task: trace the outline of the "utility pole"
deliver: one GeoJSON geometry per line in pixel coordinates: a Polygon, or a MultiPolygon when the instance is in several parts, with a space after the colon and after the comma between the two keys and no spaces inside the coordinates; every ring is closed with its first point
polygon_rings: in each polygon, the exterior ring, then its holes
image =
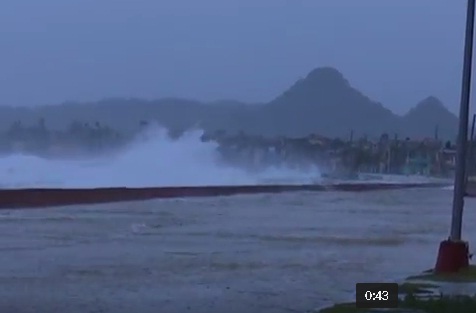
{"type": "Polygon", "coordinates": [[[456,170],[454,182],[453,204],[450,237],[441,243],[435,268],[435,272],[456,272],[465,267],[469,267],[469,260],[468,243],[461,241],[462,227],[462,217],[463,213],[466,182],[467,144],[470,94],[473,46],[475,7],[475,0],[467,0],[467,10],[466,21],[462,83],[460,108],[459,115],[459,126],[457,143],[456,166],[456,170]]]}
{"type": "Polygon", "coordinates": [[[450,239],[453,241],[460,241],[462,230],[462,216],[464,204],[465,188],[465,178],[467,151],[467,146],[470,93],[471,83],[472,61],[474,28],[475,0],[468,0],[464,55],[463,72],[461,98],[459,117],[459,128],[457,146],[456,165],[456,169],[454,185],[453,204],[453,209],[450,239]]]}

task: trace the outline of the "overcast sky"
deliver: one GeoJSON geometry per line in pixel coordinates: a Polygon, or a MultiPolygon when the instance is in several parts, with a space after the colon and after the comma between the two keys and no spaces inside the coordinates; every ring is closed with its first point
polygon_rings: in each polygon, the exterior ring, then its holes
{"type": "Polygon", "coordinates": [[[9,105],[53,104],[71,100],[84,101],[119,96],[153,98],[175,96],[202,100],[233,99],[251,102],[269,101],[315,67],[330,66],[338,68],[356,88],[398,113],[404,112],[420,100],[430,95],[438,96],[455,113],[459,104],[466,0],[1,0],[0,5],[0,104],[9,105]]]}

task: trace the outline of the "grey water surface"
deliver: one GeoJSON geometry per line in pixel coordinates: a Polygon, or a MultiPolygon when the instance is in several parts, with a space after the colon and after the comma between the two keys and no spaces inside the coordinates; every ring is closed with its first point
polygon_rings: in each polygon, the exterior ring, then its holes
{"type": "MultiPolygon", "coordinates": [[[[307,312],[336,302],[352,300],[356,282],[396,281],[434,266],[439,242],[448,236],[451,213],[451,189],[416,189],[357,193],[298,193],[210,198],[165,200],[43,209],[0,211],[0,312],[13,313],[69,312],[145,313],[170,312],[307,312]]],[[[476,237],[475,200],[467,199],[463,235],[470,241],[476,237]]]]}

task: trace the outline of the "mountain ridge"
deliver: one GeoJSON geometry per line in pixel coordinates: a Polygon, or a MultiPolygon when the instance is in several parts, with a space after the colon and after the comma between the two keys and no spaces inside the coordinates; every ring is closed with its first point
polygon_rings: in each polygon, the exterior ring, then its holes
{"type": "Polygon", "coordinates": [[[379,137],[382,133],[415,138],[434,137],[436,127],[441,138],[452,140],[456,138],[458,118],[444,106],[440,100],[433,96],[429,96],[418,103],[404,115],[398,115],[379,102],[371,99],[353,86],[337,68],[327,66],[313,69],[305,77],[298,80],[283,92],[270,101],[260,104],[249,104],[230,99],[206,102],[191,99],[167,98],[148,100],[137,98],[109,98],[94,102],[18,108],[0,106],[0,129],[5,129],[16,120],[21,120],[28,124],[34,123],[41,117],[53,128],[65,128],[73,119],[91,122],[96,120],[125,132],[136,130],[140,120],[155,120],[171,129],[186,129],[200,124],[206,131],[224,130],[230,133],[242,132],[264,136],[283,136],[300,137],[314,133],[330,137],[348,138],[351,132],[356,136],[379,137]]]}

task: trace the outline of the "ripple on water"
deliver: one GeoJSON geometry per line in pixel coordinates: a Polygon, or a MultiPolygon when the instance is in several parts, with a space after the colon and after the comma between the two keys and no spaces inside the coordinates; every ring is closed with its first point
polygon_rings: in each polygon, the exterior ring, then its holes
{"type": "MultiPolygon", "coordinates": [[[[65,283],[58,277],[62,275],[85,282],[86,286],[97,286],[94,297],[108,301],[107,290],[130,295],[127,290],[165,290],[172,301],[183,299],[197,300],[196,290],[205,284],[210,287],[210,292],[202,296],[207,301],[221,301],[225,286],[229,287],[228,302],[240,295],[240,301],[271,305],[288,298],[292,308],[302,311],[332,302],[350,300],[356,282],[397,280],[431,267],[434,262],[438,242],[447,236],[450,214],[451,193],[440,190],[406,190],[363,193],[303,193],[175,200],[159,200],[85,207],[81,206],[51,210],[4,212],[0,218],[0,230],[3,242],[8,242],[11,250],[2,251],[0,277],[9,277],[8,286],[0,286],[0,290],[15,290],[15,276],[35,275],[40,265],[45,276],[39,284],[29,285],[29,289],[44,295],[50,290],[57,290],[60,296],[65,283]],[[51,246],[62,236],[67,239],[67,246],[51,246]],[[45,247],[39,250],[13,250],[14,247],[45,247]],[[82,238],[82,242],[73,242],[72,237],[82,238]],[[281,296],[265,296],[269,293],[281,296]]],[[[465,225],[474,225],[476,221],[476,210],[465,210],[465,225]]],[[[470,238],[476,235],[476,228],[465,226],[464,235],[470,238]]],[[[75,295],[81,300],[93,296],[78,288],[75,295]]],[[[468,198],[467,204],[470,208],[475,202],[468,198]]],[[[241,305],[238,301],[227,305],[241,305]]],[[[141,292],[133,295],[141,298],[141,292]]]]}

